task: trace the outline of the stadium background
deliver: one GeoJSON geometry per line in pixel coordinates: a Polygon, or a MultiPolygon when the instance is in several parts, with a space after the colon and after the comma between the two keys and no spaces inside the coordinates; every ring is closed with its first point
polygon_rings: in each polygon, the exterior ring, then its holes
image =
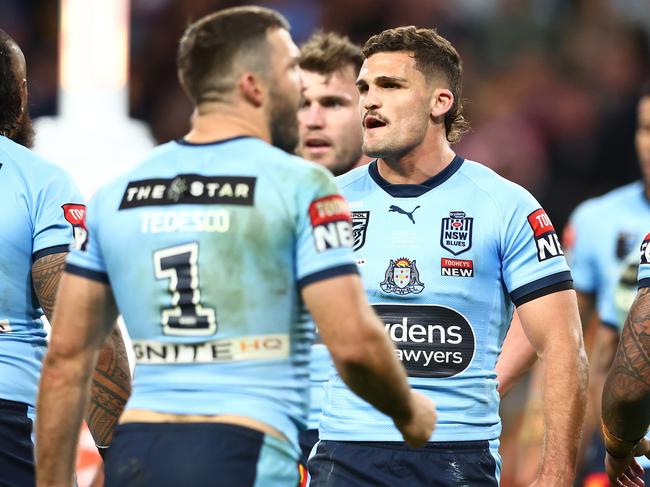
{"type": "MultiPolygon", "coordinates": [[[[143,122],[158,143],[182,136],[189,126],[190,108],[176,81],[174,59],[178,39],[188,22],[213,10],[241,4],[256,3],[274,8],[286,15],[292,25],[292,34],[299,44],[318,28],[339,32],[362,44],[369,36],[385,28],[407,24],[435,27],[457,47],[465,63],[464,96],[472,130],[455,149],[464,157],[480,161],[530,190],[541,201],[560,232],[576,203],[639,177],[638,165],[633,147],[636,93],[642,82],[650,76],[650,0],[287,0],[244,2],[221,0],[131,0],[130,12],[128,108],[130,116],[143,122]]],[[[12,35],[24,51],[27,60],[31,115],[34,119],[58,114],[59,2],[55,0],[0,0],[0,27],[12,35]]],[[[504,406],[503,416],[509,433],[517,429],[525,388],[521,383],[504,406]]],[[[509,487],[509,453],[505,450],[503,487],[509,487]]],[[[90,108],[85,116],[89,119],[103,116],[90,108]]],[[[81,459],[90,466],[96,457],[86,454],[81,459]]],[[[92,165],[92,153],[85,155],[85,164],[92,165]]],[[[86,476],[81,475],[80,487],[84,486],[86,476]]]]}

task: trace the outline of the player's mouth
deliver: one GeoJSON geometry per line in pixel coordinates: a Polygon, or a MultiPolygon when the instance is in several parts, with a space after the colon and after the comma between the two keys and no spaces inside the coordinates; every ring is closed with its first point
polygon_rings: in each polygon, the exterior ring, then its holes
{"type": "Polygon", "coordinates": [[[363,125],[366,130],[370,130],[380,128],[385,126],[388,124],[384,120],[377,116],[373,115],[366,115],[363,121],[363,125]]]}
{"type": "Polygon", "coordinates": [[[305,151],[314,154],[318,154],[326,152],[331,149],[332,145],[327,139],[319,137],[306,137],[304,144],[305,151]]]}

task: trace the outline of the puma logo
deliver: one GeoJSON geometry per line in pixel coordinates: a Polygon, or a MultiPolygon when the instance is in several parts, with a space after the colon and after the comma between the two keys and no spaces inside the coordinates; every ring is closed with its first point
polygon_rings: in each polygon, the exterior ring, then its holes
{"type": "Polygon", "coordinates": [[[415,223],[413,216],[413,213],[420,207],[419,205],[414,208],[411,212],[408,212],[395,205],[391,205],[389,209],[389,212],[395,212],[406,215],[412,222],[414,225],[415,223]]]}

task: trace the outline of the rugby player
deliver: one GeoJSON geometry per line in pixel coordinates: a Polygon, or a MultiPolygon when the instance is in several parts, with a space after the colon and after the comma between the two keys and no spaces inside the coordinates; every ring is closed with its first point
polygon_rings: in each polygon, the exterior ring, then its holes
{"type": "Polygon", "coordinates": [[[543,361],[546,435],[547,447],[536,485],[570,485],[573,480],[586,394],[587,366],[572,278],[549,217],[529,193],[483,166],[456,155],[451,148],[467,127],[462,111],[460,58],[452,45],[433,30],[410,26],[387,30],[369,39],[363,49],[365,60],[357,81],[364,132],[363,152],[378,159],[337,178],[364,238],[355,253],[368,297],[385,326],[408,373],[411,385],[436,401],[440,420],[426,448],[417,451],[400,442],[400,435],[385,417],[351,394],[336,374],[329,375],[319,428],[320,439],[308,463],[313,487],[420,485],[450,485],[494,486],[499,484],[500,462],[497,451],[500,428],[495,364],[515,306],[525,332],[543,361]]]}
{"type": "Polygon", "coordinates": [[[650,233],[642,242],[638,278],[638,293],[632,305],[625,323],[613,362],[607,375],[602,394],[602,417],[601,426],[606,450],[605,467],[609,480],[613,486],[643,486],[643,469],[634,457],[650,454],[650,442],[645,438],[650,422],[650,340],[648,332],[650,309],[650,233]]]}
{"type": "Polygon", "coordinates": [[[136,367],[132,396],[116,430],[113,446],[106,456],[106,486],[287,486],[298,484],[298,432],[305,424],[308,395],[308,355],[313,333],[301,303],[307,305],[343,379],[355,391],[390,417],[411,446],[425,443],[435,424],[435,409],[431,400],[409,389],[405,373],[377,317],[367,304],[351,248],[352,237],[349,210],[327,170],[286,153],[298,143],[297,113],[302,93],[297,49],[291,38],[287,21],[275,11],[259,7],[239,7],[211,14],[189,26],[180,42],[177,67],[182,85],[195,107],[191,130],[183,139],[160,146],[138,168],[100,190],[90,203],[86,222],[88,236],[70,256],[62,282],[52,344],[46,358],[38,408],[42,416],[37,425],[39,486],[67,486],[71,479],[78,426],[87,395],[88,372],[108,325],[120,310],[134,343],[136,367]]]}
{"type": "MultiPolygon", "coordinates": [[[[650,226],[650,82],[642,87],[637,105],[637,122],[635,136],[635,147],[642,176],[640,180],[613,190],[602,196],[588,200],[576,207],[564,236],[577,292],[582,321],[586,336],[595,335],[595,340],[591,348],[590,401],[585,430],[587,444],[584,468],[585,484],[602,474],[604,450],[599,433],[600,401],[605,377],[614,357],[627,310],[620,316],[616,309],[617,297],[615,291],[626,265],[626,257],[632,253],[636,255],[638,244],[643,236],[643,228],[650,226]]],[[[641,464],[648,469],[650,461],[641,458],[641,464]]],[[[645,479],[650,481],[650,475],[645,479]]]]}
{"type": "MultiPolygon", "coordinates": [[[[336,175],[340,175],[371,160],[361,152],[362,140],[361,119],[358,108],[359,95],[355,85],[356,79],[363,60],[361,49],[346,38],[333,33],[318,32],[313,35],[301,46],[299,63],[302,73],[304,87],[302,104],[298,112],[299,132],[300,137],[297,153],[304,158],[322,165],[336,175]]],[[[306,430],[300,433],[301,463],[307,466],[307,458],[318,438],[318,417],[321,411],[323,387],[329,371],[330,357],[326,347],[317,334],[316,343],[312,344],[310,367],[310,406],[306,430]]]]}
{"type": "MultiPolygon", "coordinates": [[[[34,133],[28,111],[28,96],[25,58],[19,47],[8,34],[0,29],[0,190],[2,205],[0,223],[2,227],[0,265],[0,485],[28,487],[35,485],[34,459],[32,435],[38,383],[41,365],[47,344],[42,314],[51,320],[55,304],[55,298],[65,259],[74,236],[83,234],[83,218],[85,207],[82,197],[69,176],[61,169],[44,161],[29,150],[32,145],[34,133]]],[[[92,393],[86,416],[90,430],[97,444],[103,447],[110,445],[113,428],[129,395],[130,377],[124,345],[116,327],[105,346],[92,379],[92,393]]]]}

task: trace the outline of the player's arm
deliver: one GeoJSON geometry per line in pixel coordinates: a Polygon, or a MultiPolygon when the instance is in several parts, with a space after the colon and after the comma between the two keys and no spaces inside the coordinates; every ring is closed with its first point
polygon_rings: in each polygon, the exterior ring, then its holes
{"type": "Polygon", "coordinates": [[[602,428],[607,451],[606,466],[611,485],[619,485],[617,481],[624,472],[630,481],[643,473],[634,460],[635,455],[647,454],[650,450],[647,440],[643,439],[650,423],[650,288],[644,287],[638,293],[627,318],[612,366],[606,378],[602,396],[602,428]]]}
{"type": "Polygon", "coordinates": [[[514,385],[531,367],[535,363],[537,356],[535,351],[523,330],[522,326],[517,313],[514,313],[511,324],[503,343],[502,350],[495,367],[498,383],[498,391],[501,398],[504,398],[514,385]]]}
{"type": "Polygon", "coordinates": [[[571,485],[575,475],[576,461],[584,417],[587,392],[588,365],[583,343],[580,320],[574,290],[562,290],[536,298],[520,305],[518,311],[523,328],[541,361],[543,369],[543,386],[544,402],[543,409],[545,429],[543,454],[536,485],[571,485]]]}
{"type": "Polygon", "coordinates": [[[51,340],[43,365],[37,408],[38,420],[36,424],[37,442],[37,480],[39,487],[57,486],[66,487],[73,484],[73,477],[76,449],[82,418],[87,408],[92,374],[101,347],[114,326],[117,312],[113,297],[108,284],[67,273],[62,277],[53,323],[51,340]]]}
{"type": "MultiPolygon", "coordinates": [[[[100,446],[109,446],[111,441],[113,430],[130,394],[131,381],[129,367],[124,342],[116,325],[102,348],[92,380],[92,387],[90,404],[86,416],[87,423],[96,444],[100,446]]],[[[55,302],[58,286],[64,269],[67,252],[62,252],[43,256],[34,262],[32,268],[32,278],[34,290],[41,306],[48,320],[52,322],[55,302]]]]}
{"type": "Polygon", "coordinates": [[[302,297],[317,325],[322,338],[329,349],[340,376],[352,390],[379,410],[391,417],[407,442],[413,446],[420,446],[428,441],[435,425],[436,417],[434,404],[424,396],[410,389],[404,368],[396,357],[395,350],[380,321],[368,304],[359,276],[350,274],[314,282],[304,287],[302,291],[302,297]]]}

